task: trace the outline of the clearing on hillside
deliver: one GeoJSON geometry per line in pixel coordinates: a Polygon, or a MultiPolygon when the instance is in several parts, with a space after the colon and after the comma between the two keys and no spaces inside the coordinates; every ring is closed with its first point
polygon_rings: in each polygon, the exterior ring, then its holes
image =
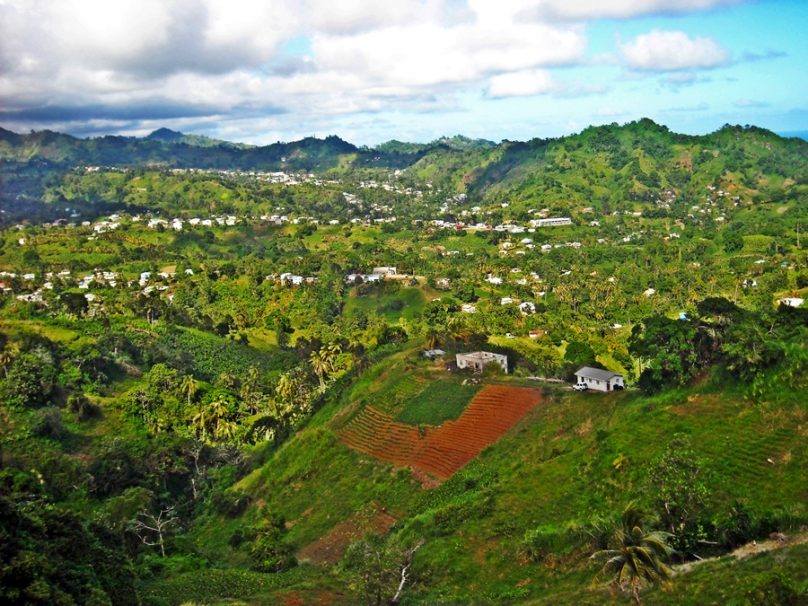
{"type": "Polygon", "coordinates": [[[362,538],[369,533],[386,534],[397,519],[382,509],[376,502],[369,509],[358,512],[346,520],[338,524],[317,540],[297,552],[297,559],[301,561],[307,560],[315,564],[327,564],[334,565],[338,563],[351,543],[362,538]]]}
{"type": "Polygon", "coordinates": [[[338,433],[341,441],[351,448],[401,467],[408,467],[442,480],[447,479],[479,454],[484,448],[498,439],[512,427],[532,408],[541,400],[540,392],[534,389],[496,385],[488,385],[478,392],[458,419],[446,422],[438,427],[421,429],[395,420],[389,415],[371,406],[367,406],[338,433]]]}

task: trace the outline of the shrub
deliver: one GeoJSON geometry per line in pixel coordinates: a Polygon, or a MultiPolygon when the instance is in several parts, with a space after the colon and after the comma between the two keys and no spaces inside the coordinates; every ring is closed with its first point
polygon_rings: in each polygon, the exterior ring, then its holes
{"type": "Polygon", "coordinates": [[[753,606],[798,606],[805,603],[806,591],[799,588],[794,580],[781,571],[773,570],[751,580],[751,586],[745,593],[746,602],[753,606]]]}
{"type": "Polygon", "coordinates": [[[87,399],[87,398],[80,394],[74,394],[69,397],[67,401],[68,410],[76,416],[76,420],[83,421],[101,416],[101,408],[87,399]]]}
{"type": "Polygon", "coordinates": [[[32,433],[36,436],[57,439],[62,438],[66,433],[63,423],[61,409],[52,406],[44,408],[37,412],[37,415],[32,427],[32,433]]]}
{"type": "Polygon", "coordinates": [[[211,505],[216,512],[221,515],[232,518],[239,516],[243,513],[251,501],[251,497],[243,491],[215,491],[211,494],[210,501],[211,505]]]}
{"type": "Polygon", "coordinates": [[[254,537],[250,551],[250,555],[253,563],[251,568],[259,572],[280,572],[291,568],[297,565],[292,548],[283,541],[286,530],[285,525],[285,519],[281,516],[264,508],[261,513],[265,516],[262,522],[253,527],[251,533],[254,537]]]}

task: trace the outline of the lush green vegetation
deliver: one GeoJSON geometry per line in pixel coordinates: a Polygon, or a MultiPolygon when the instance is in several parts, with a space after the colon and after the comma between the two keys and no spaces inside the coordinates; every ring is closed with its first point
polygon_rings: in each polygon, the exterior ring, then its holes
{"type": "Polygon", "coordinates": [[[400,604],[514,603],[595,604],[637,592],[648,604],[795,604],[805,600],[806,450],[808,311],[798,303],[808,292],[804,229],[808,221],[808,146],[753,127],[726,127],[706,137],[681,136],[646,121],[592,128],[564,139],[493,143],[456,137],[423,145],[391,142],[369,151],[332,138],[252,149],[161,130],[146,138],[76,139],[54,133],[0,134],[0,224],[0,600],[15,603],[372,603],[393,598],[405,571],[400,604]],[[507,434],[445,482],[382,463],[345,446],[339,432],[369,408],[426,432],[461,415],[480,387],[491,382],[540,388],[544,399],[507,434]],[[628,557],[646,547],[677,574],[646,574],[642,583],[612,583],[589,558],[596,551],[628,557]],[[573,393],[563,385],[584,364],[623,373],[630,388],[622,393],[573,393]],[[446,373],[455,353],[481,349],[507,354],[510,373],[446,373]],[[780,549],[736,561],[725,554],[773,535],[780,549]],[[538,220],[569,216],[569,225],[546,228],[538,220]],[[444,359],[426,360],[423,349],[445,349],[444,359]],[[645,515],[622,516],[629,504],[645,515]],[[395,267],[395,275],[380,276],[377,268],[395,267]]]}
{"type": "Polygon", "coordinates": [[[407,401],[404,408],[396,418],[401,421],[415,425],[430,425],[437,426],[445,421],[458,418],[465,408],[469,401],[480,388],[480,384],[463,384],[459,381],[443,380],[429,383],[425,389],[407,401]]]}

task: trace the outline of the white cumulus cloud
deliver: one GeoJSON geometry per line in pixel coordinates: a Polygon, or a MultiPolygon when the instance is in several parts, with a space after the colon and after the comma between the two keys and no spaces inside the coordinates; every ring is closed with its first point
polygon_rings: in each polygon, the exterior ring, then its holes
{"type": "Polygon", "coordinates": [[[558,85],[546,70],[526,70],[517,72],[502,74],[491,78],[488,89],[488,96],[495,97],[527,96],[548,93],[558,89],[558,85]]]}
{"type": "Polygon", "coordinates": [[[688,69],[711,68],[726,64],[729,60],[729,53],[711,38],[705,37],[690,38],[685,32],[654,30],[639,36],[627,43],[619,43],[619,49],[627,65],[633,69],[647,71],[674,71],[688,69]]]}

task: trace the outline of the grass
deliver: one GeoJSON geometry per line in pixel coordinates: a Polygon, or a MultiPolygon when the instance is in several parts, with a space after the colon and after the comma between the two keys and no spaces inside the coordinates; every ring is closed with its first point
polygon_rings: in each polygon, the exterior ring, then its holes
{"type": "MultiPolygon", "coordinates": [[[[808,575],[806,571],[805,562],[808,557],[808,545],[803,544],[786,547],[738,560],[730,556],[707,562],[686,573],[677,575],[670,590],[647,589],[641,593],[642,603],[651,606],[699,606],[710,604],[733,606],[804,604],[808,596],[808,575]]],[[[574,604],[584,606],[594,606],[613,601],[615,595],[607,589],[592,587],[585,570],[576,575],[578,582],[556,587],[552,597],[529,602],[536,605],[574,604]]],[[[626,595],[616,603],[631,603],[626,595]]]]}
{"type": "Polygon", "coordinates": [[[4,320],[0,322],[0,330],[4,332],[12,333],[25,332],[33,332],[56,342],[65,343],[77,340],[81,334],[77,331],[53,324],[32,320],[4,320]]]}
{"type": "Polygon", "coordinates": [[[145,587],[143,592],[146,597],[154,597],[171,606],[178,606],[190,601],[204,603],[224,603],[234,599],[243,600],[255,599],[272,591],[300,583],[311,571],[301,567],[286,573],[267,574],[237,569],[206,569],[169,576],[145,587]]]}
{"type": "Polygon", "coordinates": [[[429,425],[436,426],[441,425],[444,421],[456,419],[460,416],[468,403],[481,387],[480,385],[464,385],[458,380],[446,380],[431,382],[426,388],[413,398],[406,402],[403,409],[395,419],[413,425],[429,425]]]}
{"type": "Polygon", "coordinates": [[[396,322],[400,317],[409,321],[414,319],[417,314],[421,313],[426,302],[423,292],[417,287],[403,287],[392,292],[383,291],[379,293],[374,292],[363,296],[358,296],[354,290],[346,302],[345,315],[352,318],[360,311],[366,313],[375,312],[389,322],[396,322]]]}

